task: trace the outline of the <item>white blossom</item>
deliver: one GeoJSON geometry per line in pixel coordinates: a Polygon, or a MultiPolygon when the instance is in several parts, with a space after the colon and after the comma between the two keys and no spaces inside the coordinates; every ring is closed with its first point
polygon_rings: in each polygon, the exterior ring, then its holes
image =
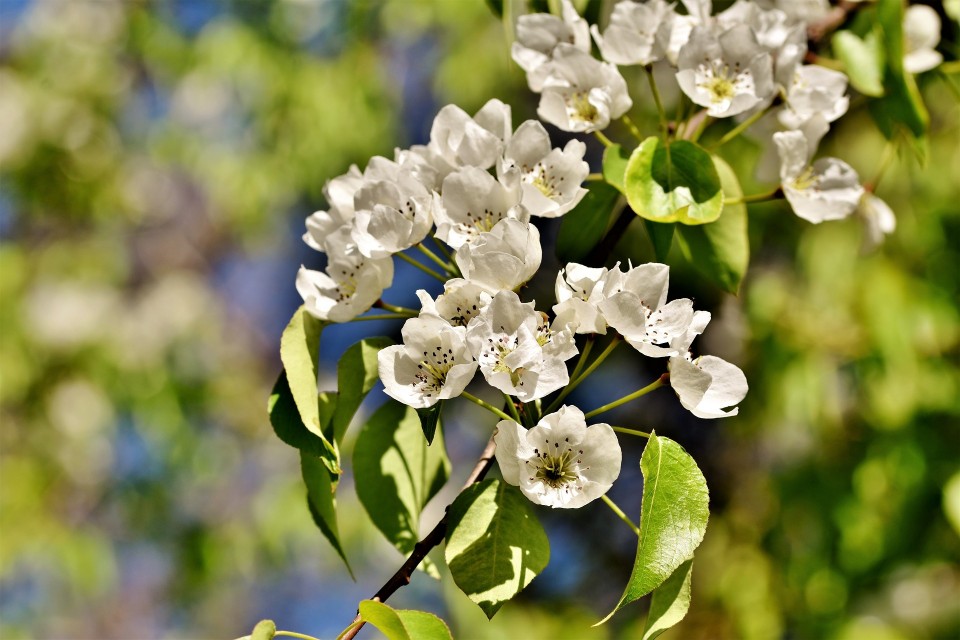
{"type": "Polygon", "coordinates": [[[783,191],[794,212],[800,217],[813,223],[844,218],[854,211],[864,192],[856,172],[850,165],[836,158],[821,158],[810,164],[811,150],[806,136],[800,131],[775,132],[773,138],[780,154],[781,164],[780,174],[783,191]]]}
{"type": "Polygon", "coordinates": [[[544,81],[538,111],[539,117],[565,131],[587,133],[606,128],[612,119],[618,118],[628,111],[632,104],[625,81],[615,66],[598,60],[574,46],[561,43],[555,49],[553,58],[547,66],[548,74],[544,81]]]}
{"type": "Polygon", "coordinates": [[[849,98],[845,95],[848,82],[846,74],[817,65],[804,65],[797,68],[793,80],[787,88],[786,104],[777,114],[778,121],[788,129],[799,129],[813,117],[819,115],[828,123],[837,120],[848,110],[849,98]]]}
{"type": "Polygon", "coordinates": [[[678,62],[679,69],[676,76],[681,89],[694,103],[706,107],[708,115],[715,117],[729,117],[746,111],[769,99],[774,93],[772,57],[758,44],[751,28],[745,24],[731,28],[717,36],[708,28],[700,27],[694,29],[689,41],[680,51],[678,62]]]}
{"type": "Polygon", "coordinates": [[[863,251],[871,251],[883,243],[885,236],[893,233],[896,227],[896,218],[894,213],[887,203],[872,193],[865,190],[856,209],[856,214],[864,226],[863,251]]]}
{"type": "Polygon", "coordinates": [[[737,405],[745,396],[748,390],[747,379],[738,367],[718,357],[706,355],[693,360],[680,356],[671,357],[669,362],[670,382],[682,405],[697,417],[709,419],[732,416],[738,413],[737,405]],[[729,410],[724,410],[729,407],[734,407],[729,410]]]}
{"type": "Polygon", "coordinates": [[[422,314],[406,321],[401,330],[403,344],[386,347],[378,353],[378,370],[386,394],[410,407],[423,408],[432,406],[439,401],[459,396],[476,373],[477,365],[465,346],[465,328],[451,326],[445,319],[432,314],[422,314]]]}
{"type": "Polygon", "coordinates": [[[603,423],[587,426],[583,412],[576,407],[564,405],[556,412],[543,417],[536,426],[528,430],[512,420],[504,420],[498,423],[495,437],[497,462],[505,482],[519,487],[526,497],[535,503],[556,508],[579,508],[605,494],[619,475],[622,459],[620,446],[612,427],[603,423]]]}
{"type": "Polygon", "coordinates": [[[475,241],[461,246],[453,257],[464,278],[485,288],[492,293],[502,290],[515,290],[532,278],[539,268],[542,258],[539,231],[530,223],[513,219],[504,219],[499,222],[488,232],[480,233],[475,241]]]}
{"type": "Polygon", "coordinates": [[[605,268],[593,268],[575,263],[569,263],[558,274],[555,286],[555,292],[557,303],[552,309],[557,316],[572,313],[577,325],[576,333],[584,334],[589,333],[606,334],[607,324],[599,309],[599,304],[606,298],[604,288],[609,271],[605,268]]]}
{"type": "Polygon", "coordinates": [[[940,40],[941,24],[940,17],[934,9],[925,5],[913,4],[906,9],[903,22],[904,52],[904,69],[911,73],[917,74],[933,69],[941,63],[943,59],[941,54],[935,50],[940,40]]]}
{"type": "Polygon", "coordinates": [[[492,293],[485,287],[480,284],[460,278],[456,278],[445,281],[444,286],[444,293],[438,296],[435,301],[425,290],[418,290],[417,295],[420,300],[422,312],[435,314],[443,318],[453,326],[465,326],[488,305],[492,298],[492,293]]]}
{"type": "Polygon", "coordinates": [[[367,184],[355,194],[355,214],[353,222],[352,237],[360,253],[370,258],[384,258],[417,244],[425,238],[433,223],[433,213],[438,197],[429,191],[409,173],[404,172],[394,181],[380,181],[367,184]]]}
{"type": "Polygon", "coordinates": [[[623,0],[615,5],[608,24],[602,36],[596,24],[591,27],[591,32],[604,60],[617,65],[647,65],[662,58],[664,54],[662,47],[657,38],[658,31],[663,23],[672,13],[672,7],[663,0],[653,0],[643,3],[623,0]]]}
{"type": "Polygon", "coordinates": [[[511,218],[529,221],[529,213],[521,204],[521,190],[518,172],[510,172],[499,181],[487,172],[476,167],[465,167],[447,176],[443,183],[442,196],[442,206],[435,211],[435,219],[437,227],[436,236],[456,250],[466,243],[476,241],[482,232],[490,231],[501,220],[511,218]]]}
{"type": "Polygon", "coordinates": [[[323,187],[323,193],[329,207],[326,211],[316,211],[306,219],[306,231],[303,237],[304,242],[313,249],[320,251],[325,251],[324,247],[325,239],[336,231],[352,222],[354,215],[354,194],[364,185],[364,178],[356,165],[352,165],[347,173],[329,180],[323,187]]]}
{"type": "Polygon", "coordinates": [[[514,168],[520,172],[523,205],[532,216],[547,217],[559,217],[572,209],[588,191],[580,186],[589,174],[589,166],[583,159],[587,146],[580,140],[570,140],[563,149],[551,148],[549,134],[539,121],[529,120],[520,125],[506,146],[504,157],[498,166],[498,171],[501,176],[514,168]]]}
{"type": "Polygon", "coordinates": [[[393,275],[393,259],[369,259],[357,253],[349,254],[339,252],[328,254],[326,273],[307,269],[301,266],[296,279],[296,289],[303,299],[307,311],[319,319],[332,322],[347,322],[371,308],[392,281],[393,275]]]}
{"type": "Polygon", "coordinates": [[[473,118],[456,105],[448,105],[441,109],[435,118],[431,130],[429,147],[451,167],[471,166],[486,169],[492,167],[501,155],[506,136],[512,129],[510,107],[496,99],[489,101],[473,118]]]}
{"type": "Polygon", "coordinates": [[[516,23],[516,38],[511,48],[511,54],[514,60],[527,74],[528,85],[533,92],[541,92],[547,73],[546,66],[558,44],[567,43],[587,53],[590,51],[590,39],[588,23],[578,15],[569,0],[562,0],[562,17],[541,13],[521,15],[516,23]]]}
{"type": "Polygon", "coordinates": [[[535,311],[533,303],[522,303],[514,292],[506,290],[496,294],[491,302],[467,326],[467,343],[485,378],[490,385],[525,402],[536,400],[566,385],[569,379],[565,361],[577,353],[572,326],[551,327],[543,314],[535,311]]]}

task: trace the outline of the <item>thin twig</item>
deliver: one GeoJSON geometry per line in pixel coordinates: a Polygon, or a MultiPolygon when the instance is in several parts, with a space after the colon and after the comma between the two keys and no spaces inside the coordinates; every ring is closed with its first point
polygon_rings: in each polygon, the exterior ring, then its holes
{"type": "MultiPolygon", "coordinates": [[[[379,602],[383,602],[399,589],[409,583],[414,571],[432,549],[438,545],[446,537],[447,512],[427,535],[416,544],[411,554],[400,568],[376,593],[371,599],[379,602]]],[[[495,440],[491,437],[472,471],[462,488],[461,492],[473,484],[482,480],[492,466],[496,447],[495,440]]],[[[365,623],[358,614],[353,621],[348,631],[341,636],[341,640],[352,640],[365,623]]]]}

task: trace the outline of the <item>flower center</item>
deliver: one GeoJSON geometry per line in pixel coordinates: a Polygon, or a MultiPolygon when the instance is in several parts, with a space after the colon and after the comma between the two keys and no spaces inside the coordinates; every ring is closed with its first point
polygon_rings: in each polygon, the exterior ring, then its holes
{"type": "Polygon", "coordinates": [[[448,372],[455,363],[452,349],[444,349],[438,344],[432,351],[423,351],[423,357],[418,365],[418,371],[416,375],[417,382],[413,385],[426,397],[430,397],[441,390],[445,383],[448,372]]]}
{"type": "Polygon", "coordinates": [[[589,101],[587,92],[581,91],[570,95],[567,101],[568,111],[568,116],[574,120],[580,120],[586,122],[595,122],[599,115],[598,109],[589,101]]]}
{"type": "Polygon", "coordinates": [[[815,186],[818,182],[818,178],[815,173],[812,166],[807,166],[801,174],[795,178],[791,186],[798,191],[805,191],[815,186]]]}
{"type": "Polygon", "coordinates": [[[533,462],[537,467],[531,480],[538,480],[550,487],[556,489],[563,488],[568,491],[572,488],[581,489],[582,487],[578,484],[580,480],[579,467],[583,450],[574,451],[572,447],[562,446],[560,442],[551,443],[547,439],[545,451],[535,449],[536,458],[533,462]]]}
{"type": "Polygon", "coordinates": [[[728,104],[737,95],[741,93],[752,93],[754,90],[752,77],[749,70],[741,71],[739,62],[732,67],[718,60],[710,63],[700,65],[699,70],[701,78],[696,86],[707,93],[712,104],[728,104]]]}
{"type": "Polygon", "coordinates": [[[357,282],[356,277],[358,273],[364,265],[364,261],[359,261],[355,267],[349,270],[344,268],[340,269],[339,278],[336,278],[337,284],[336,290],[338,302],[343,302],[353,297],[357,290],[357,282]]]}
{"type": "Polygon", "coordinates": [[[527,181],[539,190],[542,194],[548,198],[553,198],[557,192],[557,187],[556,180],[551,178],[547,172],[546,168],[542,163],[538,163],[538,165],[529,173],[524,176],[527,181]]]}

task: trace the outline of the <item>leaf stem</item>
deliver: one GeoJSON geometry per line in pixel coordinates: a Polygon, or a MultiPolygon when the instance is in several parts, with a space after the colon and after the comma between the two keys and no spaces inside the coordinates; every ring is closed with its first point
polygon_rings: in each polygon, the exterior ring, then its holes
{"type": "Polygon", "coordinates": [[[635,534],[639,537],[640,533],[639,527],[632,522],[628,516],[605,494],[600,497],[608,507],[624,522],[628,525],[635,534]]]}
{"type": "Polygon", "coordinates": [[[783,193],[782,189],[779,185],[771,191],[757,194],[742,196],[740,198],[724,199],[723,204],[726,205],[760,202],[783,198],[783,193]]]}
{"type": "Polygon", "coordinates": [[[595,342],[595,335],[590,335],[586,341],[583,349],[578,358],[573,371],[570,376],[570,380],[574,380],[578,377],[584,366],[595,342]]]}
{"type": "Polygon", "coordinates": [[[465,391],[460,394],[461,396],[470,401],[484,408],[505,420],[514,420],[511,416],[483,400],[472,395],[465,391]]]}
{"type": "Polygon", "coordinates": [[[612,352],[621,340],[620,336],[616,334],[602,353],[597,357],[583,373],[570,381],[557,398],[547,408],[544,413],[548,414],[558,408],[565,397],[571,392],[599,366],[612,352]]]}
{"type": "Polygon", "coordinates": [[[713,120],[704,109],[704,111],[699,112],[692,117],[690,123],[692,127],[694,119],[700,118],[696,127],[688,138],[692,142],[697,142],[707,127],[713,120]]]}
{"type": "Polygon", "coordinates": [[[432,269],[401,252],[394,254],[394,255],[399,258],[444,283],[448,280],[448,278],[440,274],[432,269]]]}
{"type": "Polygon", "coordinates": [[[593,132],[595,136],[605,147],[609,147],[615,145],[612,141],[599,130],[596,130],[593,132]]]}
{"type": "Polygon", "coordinates": [[[602,173],[591,173],[586,177],[585,181],[603,181],[604,177],[602,173]]]}
{"type": "Polygon", "coordinates": [[[287,636],[304,640],[319,640],[313,636],[308,635],[290,631],[281,630],[277,630],[274,634],[276,636],[287,636]]]}
{"type": "Polygon", "coordinates": [[[737,137],[758,120],[766,113],[766,110],[760,110],[753,114],[723,136],[713,145],[710,147],[710,151],[714,151],[723,145],[737,137]]]}
{"type": "Polygon", "coordinates": [[[652,65],[645,65],[644,70],[657,108],[660,126],[662,134],[666,140],[668,132],[668,124],[666,115],[655,79],[652,67],[652,65]]]}
{"type": "Polygon", "coordinates": [[[415,317],[419,315],[419,311],[409,308],[389,304],[381,299],[376,302],[373,306],[398,314],[410,317],[415,317]]]}
{"type": "Polygon", "coordinates": [[[511,416],[518,424],[523,424],[523,422],[517,409],[517,408],[512,399],[508,394],[504,393],[504,397],[511,416]]]}
{"type": "Polygon", "coordinates": [[[643,396],[663,386],[665,382],[663,375],[654,382],[641,389],[591,411],[584,415],[588,419],[617,407],[643,396]]]}
{"type": "Polygon", "coordinates": [[[414,246],[432,261],[449,274],[454,275],[453,267],[447,262],[443,260],[434,253],[424,246],[422,242],[414,246]]]}
{"type": "Polygon", "coordinates": [[[628,115],[624,114],[621,119],[621,120],[627,127],[630,132],[637,140],[642,142],[644,139],[639,129],[628,115]]]}
{"type": "Polygon", "coordinates": [[[645,438],[649,439],[651,434],[643,431],[623,427],[615,426],[610,427],[615,431],[618,432],[645,438]]]}

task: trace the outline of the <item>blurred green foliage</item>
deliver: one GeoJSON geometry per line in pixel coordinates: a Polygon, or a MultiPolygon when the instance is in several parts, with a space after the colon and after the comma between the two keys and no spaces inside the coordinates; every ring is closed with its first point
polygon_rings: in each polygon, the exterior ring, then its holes
{"type": "MultiPolygon", "coordinates": [[[[63,0],[30,2],[4,29],[0,78],[0,554],[0,637],[235,637],[261,617],[274,617],[282,627],[328,635],[349,621],[357,601],[373,592],[400,557],[381,540],[347,487],[340,492],[341,532],[360,582],[354,587],[309,520],[295,455],[270,430],[263,407],[276,371],[279,329],[294,307],[295,240],[304,214],[319,206],[324,180],[423,134],[436,108],[452,101],[472,112],[491,96],[513,103],[516,123],[533,113],[534,103],[510,60],[504,30],[482,1],[147,3],[63,0]]],[[[753,262],[739,298],[703,291],[717,318],[706,350],[743,363],[752,387],[739,417],[670,436],[680,442],[706,440],[695,453],[711,487],[713,515],[694,569],[694,600],[688,619],[672,634],[679,638],[951,638],[960,632],[960,490],[960,206],[960,108],[944,77],[932,72],[919,83],[932,117],[929,162],[921,168],[906,150],[884,175],[877,191],[897,212],[898,230],[877,253],[862,256],[856,220],[812,227],[775,204],[750,207],[753,262]]],[[[457,638],[506,638],[519,627],[531,638],[637,637],[643,625],[641,604],[610,627],[587,630],[621,591],[634,549],[626,543],[601,565],[556,543],[552,563],[586,563],[560,596],[537,584],[488,623],[466,597],[419,574],[395,604],[445,612],[457,638]]],[[[855,107],[828,142],[864,176],[871,176],[884,143],[862,108],[855,107]]],[[[758,150],[738,139],[726,157],[742,174],[758,150]]],[[[640,88],[634,117],[653,130],[652,108],[640,88]]]]}

